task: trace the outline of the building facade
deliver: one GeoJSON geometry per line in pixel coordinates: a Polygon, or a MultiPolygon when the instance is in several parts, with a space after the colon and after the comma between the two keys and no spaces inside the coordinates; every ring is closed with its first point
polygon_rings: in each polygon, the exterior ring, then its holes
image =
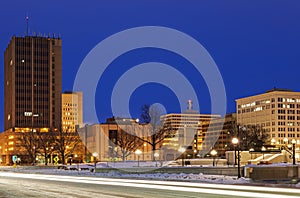
{"type": "Polygon", "coordinates": [[[269,135],[269,144],[278,145],[282,145],[287,143],[291,143],[293,139],[296,140],[297,149],[300,143],[300,92],[291,91],[291,90],[280,89],[276,89],[270,90],[265,93],[247,97],[236,100],[237,116],[237,123],[240,125],[254,125],[262,127],[269,135]]]}
{"type": "Polygon", "coordinates": [[[54,129],[58,129],[61,125],[61,101],[62,79],[62,41],[58,38],[54,38],[35,36],[15,37],[14,35],[5,51],[4,58],[4,124],[5,130],[11,129],[16,132],[26,132],[31,130],[48,131],[54,129]]]}
{"type": "Polygon", "coordinates": [[[135,135],[141,138],[147,138],[149,133],[149,129],[147,125],[139,124],[135,119],[125,118],[110,118],[104,123],[100,124],[86,125],[78,130],[80,136],[82,141],[86,147],[85,154],[85,161],[87,162],[92,161],[92,153],[98,153],[98,161],[122,161],[123,155],[121,150],[125,149],[126,155],[124,160],[135,160],[139,159],[144,161],[148,161],[152,160],[152,147],[148,144],[142,141],[138,141],[138,139],[127,139],[126,133],[135,135]],[[139,149],[141,152],[140,157],[134,152],[139,149]],[[122,138],[124,141],[120,141],[122,138]]]}
{"type": "Polygon", "coordinates": [[[235,135],[233,130],[236,124],[236,115],[237,114],[234,113],[230,114],[226,114],[224,118],[213,119],[213,120],[202,122],[201,125],[202,132],[203,138],[203,143],[202,145],[204,150],[210,151],[210,150],[214,149],[217,151],[217,155],[223,157],[225,156],[225,152],[229,150],[230,150],[230,146],[232,145],[232,139],[235,135]]]}
{"type": "Polygon", "coordinates": [[[173,150],[174,155],[179,155],[175,153],[180,149],[180,147],[188,148],[190,151],[187,157],[193,157],[201,151],[203,151],[203,144],[202,123],[212,121],[210,120],[222,118],[220,115],[210,114],[201,114],[197,111],[192,109],[192,101],[188,100],[188,106],[187,110],[182,113],[174,113],[168,114],[161,116],[161,121],[166,125],[171,126],[171,129],[176,132],[174,136],[169,138],[166,138],[162,146],[166,147],[170,151],[168,159],[177,158],[173,156],[172,151],[173,150]]]}
{"type": "Polygon", "coordinates": [[[76,131],[76,128],[80,128],[83,127],[83,118],[82,99],[82,92],[64,92],[62,95],[62,129],[65,131],[76,131]]]}

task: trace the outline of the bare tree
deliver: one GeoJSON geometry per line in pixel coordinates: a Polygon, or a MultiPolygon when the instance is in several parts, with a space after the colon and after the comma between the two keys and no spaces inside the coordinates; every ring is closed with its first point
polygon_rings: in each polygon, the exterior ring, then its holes
{"type": "Polygon", "coordinates": [[[39,148],[38,134],[32,130],[29,132],[23,132],[18,134],[18,140],[20,144],[19,146],[23,148],[27,153],[30,159],[30,161],[32,164],[33,165],[35,164],[36,156],[36,154],[39,148]]]}
{"type": "Polygon", "coordinates": [[[147,135],[149,136],[141,138],[140,136],[139,138],[150,145],[151,145],[152,149],[152,158],[154,161],[154,155],[156,151],[161,145],[163,141],[166,137],[168,137],[172,136],[175,132],[169,124],[163,123],[160,122],[160,116],[161,116],[163,112],[161,108],[157,105],[152,105],[150,108],[149,105],[144,105],[142,108],[142,113],[141,118],[146,118],[150,117],[150,121],[147,123],[150,129],[150,135],[147,135]]]}
{"type": "Polygon", "coordinates": [[[61,157],[61,160],[62,164],[65,164],[66,158],[69,155],[73,154],[74,151],[81,140],[77,131],[75,131],[69,130],[68,128],[57,132],[56,131],[55,147],[61,157]]]}
{"type": "MultiPolygon", "coordinates": [[[[241,150],[249,150],[250,148],[257,149],[261,149],[263,145],[265,145],[269,139],[269,134],[261,126],[257,125],[250,125],[244,126],[235,124],[234,123],[229,131],[231,138],[236,137],[239,139],[239,146],[241,150]]],[[[233,145],[232,148],[233,150],[233,145]]]]}
{"type": "Polygon", "coordinates": [[[252,126],[247,126],[246,128],[242,128],[242,130],[239,130],[239,138],[241,142],[240,147],[240,149],[245,150],[249,150],[250,148],[257,149],[261,149],[263,145],[265,145],[269,138],[269,134],[260,126],[254,125],[250,125],[252,126]]]}
{"type": "Polygon", "coordinates": [[[53,152],[54,144],[55,144],[56,134],[53,132],[39,132],[38,134],[39,150],[40,154],[44,156],[45,161],[45,165],[48,165],[48,157],[51,152],[53,152]]]}
{"type": "Polygon", "coordinates": [[[128,156],[143,144],[143,140],[142,140],[139,138],[137,136],[135,132],[134,125],[131,124],[126,126],[125,130],[122,129],[117,131],[117,136],[116,143],[117,145],[120,149],[122,159],[124,162],[127,156],[128,156]]]}

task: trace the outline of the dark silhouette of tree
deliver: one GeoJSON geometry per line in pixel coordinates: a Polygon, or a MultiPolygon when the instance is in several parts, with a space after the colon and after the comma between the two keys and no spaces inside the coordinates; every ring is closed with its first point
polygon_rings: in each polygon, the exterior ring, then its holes
{"type": "Polygon", "coordinates": [[[248,150],[252,148],[256,150],[256,149],[259,150],[263,147],[262,146],[266,144],[269,139],[269,135],[268,134],[261,126],[251,125],[252,126],[248,126],[245,128],[242,127],[239,132],[239,138],[241,143],[240,145],[240,149],[244,150],[248,150]]]}
{"type": "Polygon", "coordinates": [[[48,165],[48,157],[51,153],[52,154],[54,148],[56,137],[56,133],[50,132],[38,132],[39,151],[39,152],[43,157],[44,155],[45,161],[45,165],[48,165]]]}
{"type": "Polygon", "coordinates": [[[125,126],[125,130],[121,129],[117,131],[117,136],[116,143],[117,145],[120,149],[120,154],[122,158],[123,161],[125,161],[126,157],[137,150],[137,149],[142,146],[144,141],[142,140],[138,137],[137,136],[135,129],[136,126],[132,124],[125,126]]]}
{"type": "Polygon", "coordinates": [[[152,146],[152,159],[155,160],[155,159],[154,155],[157,149],[161,147],[163,140],[167,137],[168,137],[172,136],[175,132],[170,125],[165,123],[161,123],[160,118],[163,112],[161,108],[160,109],[158,105],[152,105],[150,108],[149,105],[144,105],[142,108],[142,112],[141,117],[145,120],[147,120],[150,116],[150,122],[148,119],[147,126],[149,129],[150,134],[146,137],[140,138],[142,140],[152,146]]]}
{"type": "Polygon", "coordinates": [[[29,157],[32,164],[33,165],[35,164],[36,156],[38,150],[40,145],[38,140],[39,138],[38,133],[32,130],[29,132],[21,132],[17,135],[18,143],[19,141],[19,146],[25,150],[29,157]]]}
{"type": "MultiPolygon", "coordinates": [[[[248,150],[252,148],[256,150],[256,149],[260,150],[264,144],[265,145],[268,142],[269,138],[269,133],[264,130],[262,126],[256,125],[249,125],[245,126],[239,125],[234,124],[229,131],[230,139],[234,138],[232,137],[237,137],[239,140],[239,148],[242,150],[248,150]]],[[[231,145],[231,149],[234,149],[233,145],[231,145]]]]}
{"type": "Polygon", "coordinates": [[[141,108],[140,123],[145,124],[147,124],[151,122],[151,118],[149,113],[150,107],[150,105],[146,104],[144,104],[141,108]]]}
{"type": "Polygon", "coordinates": [[[67,128],[68,129],[63,129],[57,132],[56,131],[55,147],[57,151],[60,155],[62,164],[65,164],[66,160],[66,157],[72,155],[75,150],[77,146],[81,141],[80,137],[77,131],[74,131],[70,130],[67,128]]]}

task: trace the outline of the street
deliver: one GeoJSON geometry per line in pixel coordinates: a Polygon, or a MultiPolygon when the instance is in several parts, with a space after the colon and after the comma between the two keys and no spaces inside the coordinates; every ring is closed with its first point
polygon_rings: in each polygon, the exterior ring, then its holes
{"type": "Polygon", "coordinates": [[[282,188],[262,187],[239,185],[213,184],[185,182],[157,181],[145,180],[123,179],[101,178],[97,177],[69,176],[43,175],[41,174],[29,174],[4,172],[0,172],[0,197],[83,197],[100,197],[106,198],[121,197],[125,198],[142,197],[158,197],[184,197],[186,198],[193,197],[263,197],[275,198],[300,197],[300,189],[288,188],[282,188]]]}

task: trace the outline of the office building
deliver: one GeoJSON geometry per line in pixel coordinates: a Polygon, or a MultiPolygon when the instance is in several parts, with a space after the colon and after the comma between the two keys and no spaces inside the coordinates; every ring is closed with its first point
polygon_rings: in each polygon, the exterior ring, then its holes
{"type": "Polygon", "coordinates": [[[76,131],[76,127],[77,128],[83,127],[83,122],[82,97],[82,93],[80,92],[64,92],[62,95],[62,127],[63,131],[76,131]]]}
{"type": "Polygon", "coordinates": [[[203,145],[202,143],[203,150],[212,151],[210,150],[214,149],[217,151],[217,155],[223,157],[225,156],[225,152],[229,150],[230,150],[232,143],[232,139],[235,135],[233,129],[235,128],[236,122],[236,115],[237,114],[234,113],[230,114],[226,114],[224,118],[213,119],[209,121],[205,121],[201,123],[202,134],[203,138],[203,145]]]}
{"type": "Polygon", "coordinates": [[[5,51],[4,60],[4,124],[5,130],[11,130],[15,132],[27,132],[31,130],[46,132],[50,130],[57,130],[61,125],[61,101],[62,79],[62,42],[60,38],[54,38],[38,36],[29,36],[21,37],[13,36],[8,46],[5,51]]]}
{"type": "Polygon", "coordinates": [[[290,91],[292,90],[280,89],[275,88],[270,90],[265,93],[247,97],[236,100],[237,116],[237,124],[246,126],[249,125],[254,125],[259,126],[263,128],[265,132],[269,134],[269,144],[277,145],[290,144],[294,138],[298,147],[300,143],[300,92],[290,91]]]}
{"type": "Polygon", "coordinates": [[[188,148],[196,154],[203,150],[202,144],[203,142],[203,138],[201,124],[204,122],[209,122],[210,120],[222,118],[220,115],[212,114],[201,114],[197,111],[192,109],[192,102],[190,99],[188,102],[188,106],[187,110],[182,113],[174,113],[163,115],[161,117],[161,121],[166,125],[171,126],[172,130],[176,131],[174,137],[166,138],[163,144],[164,147],[171,151],[167,158],[170,159],[174,158],[172,154],[171,150],[177,151],[181,147],[188,148]]]}

